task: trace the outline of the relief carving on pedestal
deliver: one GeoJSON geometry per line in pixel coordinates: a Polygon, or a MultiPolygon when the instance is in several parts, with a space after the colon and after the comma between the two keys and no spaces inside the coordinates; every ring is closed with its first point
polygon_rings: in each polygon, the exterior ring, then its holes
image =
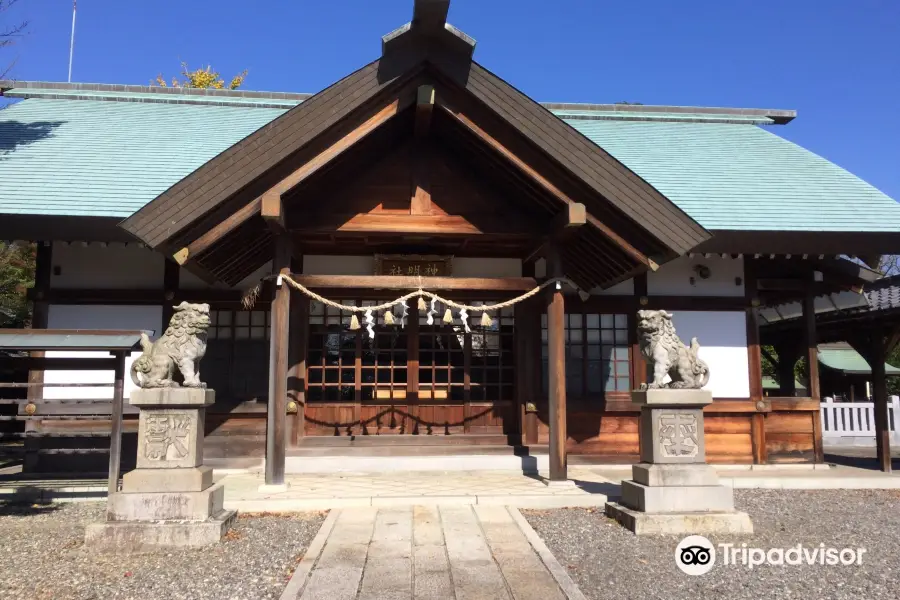
{"type": "Polygon", "coordinates": [[[147,414],[144,455],[146,459],[155,461],[178,460],[188,456],[189,437],[192,425],[192,420],[190,414],[147,414]]]}
{"type": "Polygon", "coordinates": [[[670,457],[688,458],[697,456],[699,452],[697,415],[687,413],[664,413],[659,416],[659,439],[663,456],[670,457]]]}

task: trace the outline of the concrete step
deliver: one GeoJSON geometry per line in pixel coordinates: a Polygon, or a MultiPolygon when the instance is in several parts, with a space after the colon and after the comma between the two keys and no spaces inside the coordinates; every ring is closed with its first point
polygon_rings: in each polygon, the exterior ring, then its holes
{"type": "Polygon", "coordinates": [[[323,436],[307,436],[301,439],[300,448],[323,447],[391,447],[414,446],[418,447],[429,446],[506,446],[515,441],[504,434],[470,434],[436,435],[387,434],[381,435],[323,436]]]}
{"type": "Polygon", "coordinates": [[[345,451],[343,455],[309,456],[287,456],[286,461],[286,472],[298,474],[305,473],[379,473],[405,471],[416,472],[439,471],[510,471],[522,473],[535,473],[539,470],[549,468],[548,456],[544,454],[530,454],[516,455],[513,451],[493,454],[482,453],[462,454],[422,454],[417,452],[404,455],[377,456],[370,453],[363,455],[348,455],[345,451]]]}

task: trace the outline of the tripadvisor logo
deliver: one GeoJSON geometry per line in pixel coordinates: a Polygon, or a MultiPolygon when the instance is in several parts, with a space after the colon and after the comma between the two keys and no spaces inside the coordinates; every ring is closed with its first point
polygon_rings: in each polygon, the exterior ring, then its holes
{"type": "Polygon", "coordinates": [[[804,547],[801,543],[787,548],[774,548],[766,549],[750,547],[745,543],[738,545],[731,543],[718,543],[718,553],[715,545],[703,536],[692,535],[685,538],[676,546],[675,555],[676,566],[685,573],[693,576],[706,574],[716,565],[718,555],[723,566],[742,566],[748,569],[763,565],[776,566],[795,566],[806,565],[841,566],[861,565],[866,548],[845,548],[841,549],[826,547],[824,543],[811,547],[804,547]]]}

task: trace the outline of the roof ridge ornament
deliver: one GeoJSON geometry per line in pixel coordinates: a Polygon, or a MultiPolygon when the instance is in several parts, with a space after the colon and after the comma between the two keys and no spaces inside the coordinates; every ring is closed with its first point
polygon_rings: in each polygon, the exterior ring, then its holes
{"type": "Polygon", "coordinates": [[[472,38],[454,26],[447,22],[450,0],[414,0],[412,20],[382,37],[382,54],[386,56],[393,47],[401,47],[418,40],[427,39],[437,41],[443,45],[452,48],[457,52],[465,52],[468,59],[472,58],[476,41],[472,38]]]}

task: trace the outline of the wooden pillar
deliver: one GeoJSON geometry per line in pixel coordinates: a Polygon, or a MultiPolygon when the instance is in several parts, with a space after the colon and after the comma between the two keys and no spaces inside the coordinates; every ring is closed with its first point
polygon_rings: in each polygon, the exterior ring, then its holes
{"type": "MultiPolygon", "coordinates": [[[[48,329],[49,313],[49,304],[46,299],[51,287],[52,263],[52,242],[37,242],[36,249],[34,295],[32,310],[32,329],[48,329]]],[[[37,436],[27,436],[24,441],[23,472],[34,472],[38,467],[41,438],[37,436]]],[[[30,370],[28,376],[28,383],[32,384],[27,389],[26,396],[29,402],[41,401],[43,395],[44,370],[30,370]]],[[[36,421],[26,421],[26,433],[35,433],[40,431],[40,424],[36,421]]],[[[44,351],[32,351],[29,356],[37,358],[46,356],[44,351]]]]}
{"type": "Polygon", "coordinates": [[[164,278],[163,282],[164,294],[164,301],[162,309],[162,318],[161,329],[157,332],[160,336],[164,333],[174,313],[174,307],[175,301],[180,285],[180,267],[175,261],[170,258],[166,258],[164,264],[164,278]]]}
{"type": "MultiPolygon", "coordinates": [[[[549,291],[547,308],[548,326],[548,368],[549,390],[549,445],[550,481],[567,481],[567,469],[566,442],[567,438],[565,336],[565,308],[562,290],[553,285],[549,291]]],[[[547,259],[549,277],[562,276],[561,256],[554,250],[547,259]]]]}
{"type": "Polygon", "coordinates": [[[634,291],[634,302],[632,311],[628,318],[628,329],[629,343],[631,347],[631,389],[640,389],[641,385],[647,382],[647,369],[646,362],[640,350],[639,339],[637,329],[637,311],[642,309],[641,298],[646,299],[648,295],[647,273],[641,273],[633,278],[634,291]]]}
{"type": "Polygon", "coordinates": [[[874,405],[876,436],[876,453],[878,465],[883,472],[892,472],[888,400],[885,367],[885,349],[884,338],[878,331],[873,331],[870,337],[870,347],[868,355],[872,374],[872,389],[874,405]]]}
{"type": "MultiPolygon", "coordinates": [[[[293,424],[291,438],[291,445],[297,445],[305,434],[306,382],[310,299],[303,294],[292,292],[290,296],[289,322],[290,326],[289,334],[287,399],[296,403],[297,411],[293,416],[293,424]]],[[[302,273],[302,257],[294,256],[291,261],[291,272],[297,274],[302,273]]]]}
{"type": "Polygon", "coordinates": [[[803,309],[804,337],[808,370],[808,396],[817,400],[820,398],[819,375],[819,371],[817,347],[817,338],[814,303],[815,297],[813,291],[807,291],[803,299],[803,309]]]}
{"type": "MultiPolygon", "coordinates": [[[[762,358],[760,346],[760,336],[758,314],[758,297],[756,267],[756,262],[744,258],[744,279],[746,307],[746,334],[748,354],[750,399],[755,404],[762,401],[763,394],[762,379],[762,358]]],[[[754,464],[765,464],[767,460],[767,455],[765,433],[765,413],[759,412],[751,416],[751,441],[754,464]]]]}
{"type": "Polygon", "coordinates": [[[114,395],[112,400],[110,446],[108,481],[108,494],[118,493],[118,485],[120,473],[123,421],[125,358],[128,353],[123,351],[113,353],[116,360],[114,375],[114,395]]]}
{"type": "MultiPolygon", "coordinates": [[[[818,361],[816,324],[814,302],[815,296],[813,291],[807,290],[803,299],[803,316],[808,374],[808,396],[816,401],[820,400],[819,366],[818,361]]],[[[819,409],[811,413],[813,434],[813,446],[815,458],[815,462],[820,463],[824,462],[824,453],[821,422],[821,413],[819,409]]]]}
{"type": "MultiPolygon", "coordinates": [[[[290,291],[287,283],[275,287],[275,296],[271,305],[271,317],[269,383],[266,448],[265,481],[267,485],[284,485],[286,438],[286,409],[288,366],[290,291]]],[[[273,273],[286,274],[290,272],[292,246],[290,237],[284,233],[275,237],[275,248],[272,267],[273,273]]]]}

